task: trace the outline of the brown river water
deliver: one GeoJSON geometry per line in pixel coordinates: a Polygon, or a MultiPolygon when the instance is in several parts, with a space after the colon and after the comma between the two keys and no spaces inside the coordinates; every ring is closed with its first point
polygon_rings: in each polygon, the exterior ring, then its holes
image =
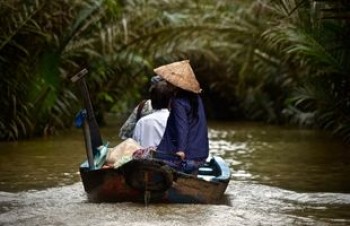
{"type": "MultiPolygon", "coordinates": [[[[285,127],[270,126],[261,124],[210,122],[209,131],[211,154],[222,156],[230,165],[232,177],[226,193],[226,203],[219,205],[177,204],[152,204],[148,206],[132,203],[88,203],[78,172],[79,165],[85,157],[85,152],[82,131],[77,129],[52,137],[13,143],[0,143],[0,225],[50,225],[54,226],[65,225],[79,226],[98,225],[132,225],[136,226],[199,225],[217,226],[238,225],[350,225],[350,149],[321,132],[285,127]]],[[[114,124],[101,129],[104,138],[112,147],[120,142],[117,136],[118,126],[114,124]]]]}

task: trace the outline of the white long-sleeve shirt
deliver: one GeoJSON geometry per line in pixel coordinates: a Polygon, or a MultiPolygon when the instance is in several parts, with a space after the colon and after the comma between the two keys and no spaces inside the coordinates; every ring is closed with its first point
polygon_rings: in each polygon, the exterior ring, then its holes
{"type": "Polygon", "coordinates": [[[169,110],[167,109],[160,109],[162,110],[157,110],[154,112],[141,118],[137,123],[135,127],[133,135],[133,139],[137,141],[142,147],[151,147],[149,146],[157,147],[160,142],[162,138],[163,137],[169,114],[169,110]]]}

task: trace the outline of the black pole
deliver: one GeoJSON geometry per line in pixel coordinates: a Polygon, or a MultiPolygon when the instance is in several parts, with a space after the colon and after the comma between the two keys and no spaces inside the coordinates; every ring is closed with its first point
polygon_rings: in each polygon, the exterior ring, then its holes
{"type": "Polygon", "coordinates": [[[91,170],[95,169],[94,153],[91,142],[91,136],[88,122],[86,121],[88,120],[84,120],[83,127],[84,136],[85,140],[86,151],[89,168],[91,170]]]}
{"type": "MultiPolygon", "coordinates": [[[[97,147],[101,146],[103,144],[102,141],[101,135],[99,129],[95,116],[91,101],[89,94],[87,85],[85,80],[85,76],[88,72],[88,70],[87,69],[83,69],[71,78],[71,81],[75,83],[77,82],[79,86],[82,96],[84,100],[84,105],[86,109],[87,114],[87,118],[85,123],[84,124],[84,128],[85,140],[87,149],[91,149],[93,157],[92,155],[90,158],[88,153],[88,160],[92,158],[96,155],[97,149],[97,147]]],[[[90,168],[92,167],[89,161],[89,164],[90,168]]]]}

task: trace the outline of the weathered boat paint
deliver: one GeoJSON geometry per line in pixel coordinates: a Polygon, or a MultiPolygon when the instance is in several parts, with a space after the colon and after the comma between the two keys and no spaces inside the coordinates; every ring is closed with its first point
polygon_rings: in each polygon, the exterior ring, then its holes
{"type": "Polygon", "coordinates": [[[220,203],[230,180],[230,169],[221,157],[215,156],[209,159],[206,165],[200,168],[198,175],[193,175],[175,171],[158,161],[148,160],[134,160],[116,169],[112,168],[103,168],[90,170],[86,161],[80,167],[80,173],[84,187],[90,201],[97,202],[145,202],[145,196],[147,195],[148,202],[153,203],[194,203],[211,204],[220,203]],[[149,166],[153,164],[158,164],[153,168],[149,166]],[[164,167],[166,172],[162,172],[161,167],[164,167]],[[169,184],[169,180],[169,176],[171,180],[169,184]]]}

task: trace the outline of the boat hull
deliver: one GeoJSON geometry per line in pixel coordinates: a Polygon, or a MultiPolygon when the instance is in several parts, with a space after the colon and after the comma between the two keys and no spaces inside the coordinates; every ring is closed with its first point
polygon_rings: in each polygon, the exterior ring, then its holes
{"type": "Polygon", "coordinates": [[[112,168],[103,168],[95,170],[89,170],[85,163],[80,166],[80,173],[83,184],[89,200],[95,202],[127,202],[164,203],[192,203],[213,204],[222,202],[223,195],[228,185],[230,178],[229,170],[221,158],[216,157],[209,161],[207,167],[206,171],[201,172],[197,175],[186,174],[175,171],[163,164],[149,160],[147,161],[132,161],[116,169],[112,168]]]}

